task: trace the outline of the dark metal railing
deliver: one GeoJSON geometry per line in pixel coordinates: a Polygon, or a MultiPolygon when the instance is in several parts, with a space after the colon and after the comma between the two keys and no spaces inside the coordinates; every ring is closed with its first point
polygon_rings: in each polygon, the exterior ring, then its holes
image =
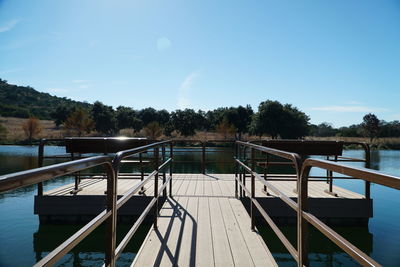
{"type": "MultiPolygon", "coordinates": [[[[301,161],[300,156],[296,154],[238,141],[236,152],[235,195],[238,197],[237,187],[240,186],[240,192],[245,191],[250,195],[251,208],[250,214],[252,223],[250,228],[254,229],[254,224],[255,218],[253,210],[255,206],[262,216],[267,222],[289,252],[297,262],[299,266],[308,266],[308,248],[309,244],[308,237],[308,222],[312,225],[354,259],[363,266],[381,266],[375,261],[309,212],[308,211],[308,184],[311,168],[316,167],[337,173],[364,180],[369,183],[373,182],[378,184],[400,190],[400,177],[383,174],[379,172],[364,168],[351,167],[340,163],[327,160],[312,159],[308,159],[301,161]],[[298,198],[297,203],[283,193],[267,180],[255,171],[255,151],[259,151],[282,158],[289,160],[295,166],[297,181],[297,186],[298,198]],[[261,206],[255,197],[255,178],[275,194],[297,213],[297,249],[293,246],[261,206]],[[241,152],[247,148],[251,148],[251,167],[246,165],[241,157],[241,152]],[[251,189],[246,188],[245,182],[246,176],[242,176],[242,170],[251,174],[251,189]]],[[[241,192],[240,196],[245,196],[241,192]]]]}
{"type": "MultiPolygon", "coordinates": [[[[354,146],[361,147],[364,151],[365,155],[364,158],[358,158],[346,157],[338,154],[336,150],[337,148],[330,149],[322,148],[322,154],[312,154],[314,153],[303,148],[304,155],[298,154],[303,161],[310,156],[318,156],[327,155],[329,150],[334,154],[326,156],[326,159],[335,162],[357,162],[364,163],[365,168],[370,168],[370,147],[367,143],[359,142],[350,142],[340,141],[334,142],[336,145],[342,148],[346,146],[354,146]],[[306,153],[310,152],[310,154],[306,153]]],[[[270,154],[267,153],[265,158],[260,157],[256,159],[256,164],[263,169],[264,179],[283,181],[292,181],[297,179],[296,175],[278,175],[275,173],[268,173],[268,168],[272,166],[293,166],[293,162],[287,161],[271,160],[270,154]]],[[[332,171],[326,170],[326,176],[318,176],[314,175],[309,177],[313,181],[325,182],[328,184],[328,188],[325,192],[334,196],[337,196],[333,189],[333,181],[336,179],[355,179],[350,177],[333,176],[332,171]]],[[[293,143],[301,144],[302,140],[254,140],[249,143],[259,143],[271,141],[275,141],[274,146],[279,148],[279,141],[282,141],[282,147],[288,148],[291,141],[293,143]]],[[[364,192],[366,199],[370,199],[370,182],[365,181],[364,192]]],[[[323,146],[325,141],[315,141],[323,146]]],[[[268,194],[266,186],[263,191],[268,194]]],[[[327,142],[332,144],[332,141],[327,141],[327,142]]],[[[296,150],[296,145],[292,149],[296,150]]],[[[268,143],[262,146],[268,146],[268,143]]],[[[313,141],[305,141],[309,143],[313,141]]],[[[277,148],[281,150],[285,149],[277,148]]]]}
{"type": "MultiPolygon", "coordinates": [[[[106,169],[107,183],[107,208],[59,246],[34,265],[36,266],[52,266],[78,244],[103,222],[107,221],[106,233],[105,266],[109,266],[114,267],[117,259],[149,212],[154,208],[154,227],[157,228],[158,206],[158,200],[161,195],[166,196],[166,188],[169,183],[170,196],[172,193],[172,173],[171,164],[173,156],[172,141],[163,141],[119,152],[112,158],[108,156],[98,156],[75,160],[69,162],[61,163],[6,175],[0,176],[0,193],[22,187],[41,183],[47,180],[58,177],[68,175],[97,166],[104,165],[106,169]],[[154,152],[154,171],[127,192],[117,201],[117,180],[119,176],[119,170],[122,160],[133,155],[142,153],[152,148],[154,152]],[[122,206],[147,183],[153,178],[154,182],[154,197],[117,247],[116,242],[117,210],[122,206]],[[170,153],[170,157],[166,160],[165,149],[165,145],[171,145],[170,153]],[[158,178],[162,171],[163,184],[158,189],[158,178]],[[165,167],[170,165],[169,175],[166,179],[165,167]],[[159,161],[159,150],[160,146],[162,150],[161,165],[159,161]]],[[[43,149],[42,145],[39,150],[43,149]]]]}
{"type": "Polygon", "coordinates": [[[235,196],[245,197],[245,191],[250,197],[250,207],[251,229],[255,231],[255,207],[257,209],[293,257],[298,261],[298,254],[296,250],[272,219],[264,210],[255,197],[255,177],[267,188],[274,192],[279,198],[296,211],[297,211],[297,203],[288,197],[277,188],[269,182],[265,180],[262,176],[255,172],[256,161],[255,160],[255,152],[258,151],[284,159],[289,160],[296,170],[296,175],[300,174],[301,166],[301,157],[297,154],[275,149],[240,141],[236,141],[236,156],[235,160],[236,164],[235,173],[235,196]],[[250,154],[251,156],[250,161],[251,167],[247,166],[242,160],[245,160],[246,149],[250,149],[250,154]],[[246,188],[246,171],[251,175],[251,189],[246,188]],[[240,186],[240,192],[238,192],[238,186],[240,186]]]}

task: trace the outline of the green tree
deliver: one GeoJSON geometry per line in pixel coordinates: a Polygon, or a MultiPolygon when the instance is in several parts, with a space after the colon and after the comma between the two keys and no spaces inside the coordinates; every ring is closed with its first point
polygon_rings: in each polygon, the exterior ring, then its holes
{"type": "Polygon", "coordinates": [[[268,101],[261,102],[258,108],[258,112],[254,114],[251,124],[251,132],[260,136],[264,134],[270,135],[274,139],[278,138],[279,135],[282,138],[299,138],[305,136],[308,132],[308,124],[309,118],[306,114],[289,104],[283,105],[277,101],[266,100],[268,101]]]}
{"type": "Polygon", "coordinates": [[[330,123],[324,122],[323,123],[316,125],[311,125],[310,128],[310,135],[312,136],[325,137],[329,137],[334,136],[337,134],[338,130],[333,128],[333,127],[330,123]]]}
{"type": "Polygon", "coordinates": [[[163,126],[168,123],[170,119],[170,115],[168,111],[164,109],[163,110],[159,110],[157,113],[157,119],[156,121],[162,126],[163,126]]]}
{"type": "Polygon", "coordinates": [[[299,110],[295,107],[290,104],[285,104],[283,108],[284,114],[283,116],[284,120],[282,123],[282,126],[280,130],[280,134],[281,138],[290,139],[294,139],[303,137],[307,135],[309,131],[309,117],[304,113],[299,110]]]}
{"type": "Polygon", "coordinates": [[[223,112],[223,118],[227,118],[228,122],[232,124],[235,128],[236,129],[237,137],[240,140],[243,133],[245,133],[249,131],[249,127],[251,123],[253,112],[253,111],[250,105],[245,106],[247,107],[240,106],[236,108],[232,107],[228,109],[223,112]]]}
{"type": "Polygon", "coordinates": [[[58,127],[65,122],[68,117],[76,110],[76,106],[66,105],[67,104],[63,104],[58,106],[57,107],[51,114],[51,115],[54,120],[57,127],[58,127]]]}
{"type": "Polygon", "coordinates": [[[148,108],[143,109],[138,112],[138,117],[142,120],[143,124],[143,125],[147,125],[151,122],[156,121],[158,121],[158,112],[153,108],[150,107],[148,108]]]}
{"type": "Polygon", "coordinates": [[[97,101],[93,104],[92,111],[92,116],[95,123],[95,129],[99,132],[106,135],[113,135],[116,131],[117,126],[117,122],[115,114],[115,112],[111,106],[107,106],[102,103],[98,101],[97,101]]]}
{"type": "MultiPolygon", "coordinates": [[[[131,108],[128,107],[118,106],[116,112],[117,127],[119,131],[120,130],[126,128],[131,128],[135,129],[136,132],[138,127],[138,122],[139,118],[137,118],[137,114],[136,111],[131,108]]],[[[142,127],[142,124],[140,127],[139,131],[142,127]]]]}
{"type": "Polygon", "coordinates": [[[366,134],[370,139],[371,143],[374,137],[375,138],[378,136],[380,128],[380,122],[376,115],[369,113],[370,114],[366,114],[363,118],[363,121],[362,126],[366,134]]]}
{"type": "Polygon", "coordinates": [[[396,120],[391,122],[381,121],[380,123],[380,127],[379,136],[384,137],[400,137],[400,122],[396,120]]]}
{"type": "Polygon", "coordinates": [[[89,114],[86,110],[82,108],[78,108],[78,109],[71,113],[64,123],[65,130],[66,129],[75,132],[79,137],[83,135],[85,133],[89,134],[94,128],[95,124],[89,114]]]}
{"type": "Polygon", "coordinates": [[[197,123],[196,119],[198,118],[198,114],[192,109],[186,109],[184,110],[175,110],[177,111],[171,113],[171,121],[173,126],[181,135],[186,136],[190,136],[195,134],[195,131],[197,127],[197,123]]]}

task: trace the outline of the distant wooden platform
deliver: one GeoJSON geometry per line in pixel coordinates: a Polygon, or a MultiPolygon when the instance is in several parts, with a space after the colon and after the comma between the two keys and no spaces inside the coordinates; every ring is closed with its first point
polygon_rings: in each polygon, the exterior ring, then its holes
{"type": "MultiPolygon", "coordinates": [[[[79,186],[83,189],[75,194],[71,194],[74,188],[74,184],[70,184],[47,191],[43,196],[36,196],[34,212],[39,215],[41,223],[52,222],[74,221],[83,222],[98,214],[105,206],[106,179],[83,179],[79,186]]],[[[312,181],[309,185],[309,203],[310,211],[319,218],[337,225],[365,225],[372,216],[372,199],[365,199],[363,195],[336,186],[332,187],[337,196],[332,195],[325,192],[328,187],[328,183],[312,181]]],[[[186,197],[226,198],[230,199],[234,198],[234,174],[173,174],[173,195],[176,200],[181,197],[186,197]],[[194,190],[189,190],[192,186],[194,186],[194,190]]],[[[278,218],[277,222],[288,223],[295,223],[296,217],[294,211],[269,190],[270,195],[266,195],[263,191],[262,182],[256,181],[256,198],[271,217],[278,218]]],[[[144,194],[138,194],[131,199],[119,210],[118,215],[136,217],[140,215],[153,196],[153,180],[146,184],[144,194]]],[[[271,181],[271,183],[289,197],[296,200],[297,196],[295,192],[296,181],[271,181]]],[[[131,188],[140,182],[140,179],[118,179],[117,190],[120,197],[131,188]]],[[[249,209],[249,198],[241,198],[244,209],[249,209]]],[[[247,185],[250,186],[250,178],[247,178],[247,185]]],[[[256,216],[260,215],[256,211],[256,216]]]]}
{"type": "MultiPolygon", "coordinates": [[[[234,184],[234,174],[173,174],[173,185],[174,195],[179,197],[181,191],[175,191],[176,187],[174,184],[179,180],[198,181],[211,181],[213,186],[226,188],[226,190],[220,192],[221,196],[227,197],[234,194],[235,185],[234,184]]],[[[51,196],[63,196],[86,195],[105,195],[107,181],[104,179],[83,179],[80,186],[83,189],[75,194],[70,193],[75,188],[73,183],[44,192],[44,195],[51,196]]],[[[309,198],[352,199],[364,199],[363,195],[351,191],[334,185],[333,190],[338,196],[334,196],[325,192],[328,188],[328,184],[320,181],[318,182],[311,181],[309,184],[309,198]]],[[[270,181],[271,183],[289,197],[297,198],[297,195],[294,190],[296,187],[296,181],[270,181]]],[[[118,195],[122,195],[134,186],[140,182],[140,179],[119,179],[118,182],[117,191],[118,195]]],[[[256,180],[256,197],[267,197],[272,198],[277,196],[272,191],[268,191],[271,195],[268,196],[262,192],[263,184],[256,180]]],[[[145,196],[153,196],[154,188],[153,183],[151,180],[146,186],[145,196]]],[[[202,191],[201,196],[214,195],[213,190],[210,189],[205,192],[202,191]]],[[[197,191],[192,194],[194,196],[200,196],[197,191]]],[[[250,186],[250,178],[247,178],[247,185],[250,186]]]]}

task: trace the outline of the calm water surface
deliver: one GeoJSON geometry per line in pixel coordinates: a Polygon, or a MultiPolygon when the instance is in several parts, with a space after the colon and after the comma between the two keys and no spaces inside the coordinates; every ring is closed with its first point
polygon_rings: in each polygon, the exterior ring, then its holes
{"type": "MultiPolygon", "coordinates": [[[[33,199],[36,192],[36,186],[32,186],[5,193],[0,195],[0,266],[30,266],[49,252],[79,229],[83,225],[39,225],[38,217],[33,214],[33,199]]],[[[333,228],[384,266],[400,266],[400,215],[398,211],[400,207],[400,191],[373,184],[371,188],[371,194],[374,201],[374,216],[370,221],[368,227],[353,227],[333,228]]],[[[96,266],[102,264],[104,247],[104,228],[100,227],[70,253],[59,262],[58,266],[96,266]]],[[[359,266],[353,260],[319,233],[311,229],[310,238],[310,260],[311,266],[359,266]]],[[[0,174],[4,174],[37,167],[37,147],[7,146],[0,146],[0,174]]],[[[372,151],[371,158],[372,162],[371,167],[389,174],[400,176],[400,151],[386,151],[372,151]]],[[[275,258],[281,266],[295,266],[295,262],[267,226],[259,225],[260,230],[275,258]]],[[[149,226],[144,225],[139,231],[118,261],[118,266],[129,266],[140,246],[141,242],[145,236],[149,226]]],[[[335,184],[359,193],[364,194],[364,184],[360,181],[354,181],[336,180],[335,184]]],[[[234,171],[231,163],[223,164],[208,164],[207,173],[230,173],[234,171]]],[[[207,160],[212,161],[216,159],[230,161],[232,155],[227,148],[224,152],[215,150],[207,154],[207,160]]],[[[200,172],[200,163],[181,164],[177,163],[173,172],[200,172]]],[[[63,177],[44,183],[45,191],[73,181],[71,177],[63,177]]],[[[183,152],[175,153],[175,160],[195,161],[200,162],[200,154],[183,152]]],[[[283,231],[295,245],[296,229],[292,227],[281,227],[283,231]]],[[[64,147],[46,147],[46,155],[59,155],[65,152],[64,147]]],[[[363,157],[363,151],[355,150],[346,150],[344,156],[357,157],[363,157]]],[[[122,225],[118,228],[119,240],[130,226],[122,225]]],[[[57,163],[53,160],[47,160],[46,164],[57,163]]],[[[314,175],[322,172],[313,170],[314,175]]]]}

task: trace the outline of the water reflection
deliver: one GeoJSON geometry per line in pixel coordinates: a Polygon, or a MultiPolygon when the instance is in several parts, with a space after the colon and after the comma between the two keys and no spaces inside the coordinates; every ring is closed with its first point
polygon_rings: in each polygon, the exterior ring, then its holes
{"type": "MultiPolygon", "coordinates": [[[[105,238],[105,226],[102,225],[96,229],[85,239],[60,260],[57,264],[57,266],[98,266],[104,264],[104,253],[106,241],[105,238]]],[[[40,260],[82,227],[84,225],[40,225],[38,229],[33,235],[33,247],[35,254],[35,258],[36,262],[40,260]]],[[[150,227],[150,225],[143,224],[137,231],[135,235],[126,247],[124,251],[119,258],[117,262],[118,266],[130,266],[144,239],[150,227]]],[[[125,234],[129,231],[130,225],[119,225],[117,229],[117,243],[121,241],[125,234]]]]}
{"type": "MultiPolygon", "coordinates": [[[[36,192],[36,186],[29,186],[0,195],[0,213],[7,216],[0,216],[0,240],[8,240],[0,243],[0,266],[9,266],[16,265],[29,266],[49,252],[75,232],[81,226],[61,225],[39,225],[37,216],[33,214],[33,196],[36,192]],[[27,255],[23,257],[17,257],[21,254],[27,255]]],[[[385,266],[400,266],[400,244],[399,227],[400,215],[397,211],[400,206],[398,191],[377,185],[373,185],[370,190],[374,201],[374,218],[370,219],[369,228],[334,228],[351,242],[379,262],[385,266]]],[[[316,231],[311,231],[311,249],[310,260],[312,266],[353,266],[357,265],[350,257],[316,231]]],[[[89,239],[85,241],[63,258],[59,265],[90,266],[103,264],[104,233],[102,228],[93,233],[89,239]]],[[[33,168],[37,166],[36,156],[37,152],[37,147],[0,146],[0,173],[4,174],[33,168]]],[[[371,151],[371,167],[390,174],[400,176],[400,151],[371,151]]],[[[279,264],[283,266],[294,266],[295,262],[272,232],[263,224],[259,228],[269,247],[279,264]]],[[[184,151],[175,153],[175,160],[196,161],[190,164],[174,163],[174,172],[198,173],[201,169],[201,153],[188,153],[184,151]]],[[[206,161],[223,161],[232,162],[233,151],[229,148],[222,148],[206,154],[206,161]],[[221,150],[228,153],[220,153],[221,150]]],[[[208,163],[206,167],[207,173],[234,173],[233,164],[227,163],[208,163]]],[[[141,241],[133,241],[128,247],[120,260],[119,265],[128,265],[141,245],[141,241]]],[[[363,181],[346,180],[337,180],[334,184],[363,194],[364,186],[363,181]]],[[[73,181],[73,177],[61,177],[56,179],[45,182],[45,191],[73,181]]],[[[282,227],[283,231],[292,243],[296,242],[296,228],[282,227]]],[[[64,154],[66,149],[58,147],[46,147],[46,155],[64,154]]],[[[364,153],[362,150],[346,150],[344,156],[362,158],[364,153]]],[[[141,169],[138,166],[125,164],[122,172],[137,172],[141,169]]],[[[117,232],[119,236],[126,232],[129,226],[121,225],[117,232]]],[[[152,151],[142,156],[144,160],[152,157],[152,151]]],[[[60,162],[53,160],[46,160],[46,165],[60,162]]],[[[152,167],[149,163],[145,168],[146,173],[150,171],[152,167]]],[[[363,166],[363,163],[350,163],[356,166],[363,166]]],[[[271,172],[282,172],[283,170],[271,170],[271,172]]],[[[140,234],[144,238],[146,231],[140,234]]]]}
{"type": "MultiPolygon", "coordinates": [[[[330,241],[316,229],[310,227],[309,238],[309,252],[310,250],[309,258],[311,266],[336,266],[340,265],[347,266],[360,266],[352,258],[345,253],[337,246],[330,241]]],[[[271,228],[264,223],[259,223],[257,226],[263,238],[268,246],[279,266],[295,266],[296,262],[286,249],[280,240],[276,236],[271,228]]],[[[353,244],[354,244],[364,252],[369,255],[372,253],[373,247],[373,236],[369,231],[368,227],[333,227],[333,229],[353,244]]],[[[280,226],[281,230],[292,244],[296,248],[296,227],[292,226],[280,226]]]]}
{"type": "Polygon", "coordinates": [[[370,162],[370,168],[376,170],[380,170],[380,160],[381,162],[380,151],[378,150],[372,150],[370,154],[371,159],[370,162]]]}

